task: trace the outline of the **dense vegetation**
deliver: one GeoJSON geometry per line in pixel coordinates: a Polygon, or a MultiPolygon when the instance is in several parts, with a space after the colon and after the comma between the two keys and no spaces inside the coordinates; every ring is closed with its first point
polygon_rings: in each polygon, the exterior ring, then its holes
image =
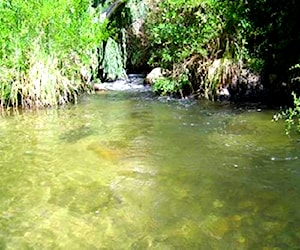
{"type": "Polygon", "coordinates": [[[219,89],[230,88],[232,93],[237,93],[252,86],[247,85],[247,76],[245,72],[252,72],[261,76],[260,81],[263,85],[264,90],[260,93],[260,97],[271,102],[287,101],[293,90],[299,95],[299,68],[293,66],[300,62],[300,30],[298,24],[300,20],[298,13],[300,6],[299,1],[293,0],[276,2],[261,0],[248,1],[244,0],[226,0],[222,1],[208,0],[189,0],[185,1],[177,0],[162,0],[151,13],[147,23],[146,32],[149,39],[150,53],[150,58],[149,62],[152,67],[160,66],[166,69],[168,78],[157,81],[154,86],[157,91],[163,93],[171,93],[187,95],[192,93],[210,99],[214,99],[219,89]]]}
{"type": "Polygon", "coordinates": [[[210,0],[172,0],[148,1],[149,12],[145,24],[138,32],[142,37],[137,37],[128,31],[131,22],[135,22],[144,15],[145,8],[134,13],[129,9],[138,5],[136,1],[127,2],[110,20],[110,25],[99,22],[100,13],[99,9],[109,5],[104,1],[94,1],[94,5],[88,0],[58,0],[18,1],[5,0],[0,3],[0,103],[1,107],[36,107],[53,106],[71,101],[75,102],[79,92],[89,89],[89,81],[94,77],[99,77],[99,69],[117,76],[111,69],[115,69],[116,65],[106,65],[113,62],[111,54],[99,57],[100,45],[110,37],[110,41],[122,42],[121,46],[114,45],[121,55],[115,55],[119,62],[127,64],[133,71],[137,64],[139,68],[160,66],[165,70],[165,77],[156,81],[153,87],[158,94],[171,94],[182,97],[190,95],[215,100],[223,89],[229,90],[232,99],[262,101],[279,104],[294,104],[294,108],[282,113],[278,117],[286,118],[290,127],[295,122],[295,117],[299,117],[300,39],[299,15],[300,1],[294,0],[272,2],[267,0],[226,0],[222,1],[210,0]],[[127,37],[127,46],[124,50],[124,41],[127,37]],[[148,58],[148,66],[144,64],[148,58]]]}
{"type": "Polygon", "coordinates": [[[300,132],[300,107],[300,66],[300,36],[299,17],[300,2],[296,0],[280,1],[256,0],[251,1],[243,0],[226,0],[222,1],[210,0],[162,0],[155,7],[148,19],[146,30],[149,41],[150,57],[149,64],[153,67],[161,66],[165,69],[165,77],[157,80],[154,84],[154,90],[161,94],[173,94],[183,96],[190,94],[214,100],[223,89],[229,90],[232,100],[264,102],[268,104],[282,105],[288,104],[292,107],[275,116],[275,120],[282,118],[286,120],[288,134],[294,126],[300,132]]]}
{"type": "Polygon", "coordinates": [[[30,107],[53,106],[75,100],[79,92],[88,88],[86,81],[81,80],[88,80],[95,69],[97,58],[97,47],[102,40],[107,38],[107,32],[105,28],[105,24],[101,25],[97,22],[97,10],[90,8],[90,0],[30,0],[26,1],[18,0],[14,1],[6,0],[0,2],[0,106],[5,107],[30,107]]]}
{"type": "MultiPolygon", "coordinates": [[[[243,0],[225,1],[207,0],[164,0],[149,2],[150,12],[146,20],[143,42],[148,41],[148,63],[151,67],[160,66],[166,70],[167,77],[156,82],[153,87],[158,93],[179,95],[183,96],[191,94],[209,99],[215,99],[219,90],[230,88],[233,98],[250,87],[257,88],[261,86],[248,86],[249,72],[259,75],[264,88],[262,95],[272,101],[278,101],[279,97],[290,97],[292,91],[299,95],[299,67],[293,67],[299,63],[300,53],[300,32],[297,24],[299,18],[297,14],[300,4],[296,0],[282,1],[274,5],[271,1],[259,0],[249,1],[243,0]]],[[[95,8],[91,8],[91,1],[84,0],[26,1],[1,1],[0,8],[1,19],[0,39],[1,49],[0,102],[2,106],[40,106],[60,104],[76,99],[77,92],[85,88],[81,78],[87,78],[98,70],[97,51],[102,41],[108,38],[108,31],[121,25],[110,25],[108,29],[95,20],[99,14],[95,8]]],[[[128,29],[128,22],[124,22],[129,16],[120,11],[110,23],[123,23],[128,29]]],[[[126,52],[129,57],[127,61],[144,61],[144,58],[134,60],[135,55],[146,55],[129,47],[126,52]]]]}

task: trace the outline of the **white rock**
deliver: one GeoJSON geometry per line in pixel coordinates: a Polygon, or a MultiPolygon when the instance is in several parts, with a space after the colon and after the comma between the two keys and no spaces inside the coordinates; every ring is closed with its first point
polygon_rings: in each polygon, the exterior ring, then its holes
{"type": "Polygon", "coordinates": [[[145,79],[145,83],[150,84],[150,85],[154,83],[155,81],[155,80],[159,79],[163,77],[163,72],[162,68],[158,67],[156,68],[155,68],[147,75],[145,79]]]}

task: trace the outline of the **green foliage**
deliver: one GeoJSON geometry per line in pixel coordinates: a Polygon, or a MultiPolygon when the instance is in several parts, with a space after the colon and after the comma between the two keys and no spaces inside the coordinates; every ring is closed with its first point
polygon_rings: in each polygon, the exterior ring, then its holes
{"type": "MultiPolygon", "coordinates": [[[[251,28],[251,24],[247,19],[248,8],[244,8],[243,1],[190,0],[186,1],[176,0],[165,0],[160,2],[156,11],[149,17],[146,29],[150,43],[151,56],[149,63],[152,67],[159,66],[176,72],[175,75],[189,71],[189,80],[193,86],[189,91],[200,91],[204,92],[203,96],[207,98],[213,98],[213,95],[209,95],[204,93],[216,93],[217,88],[223,83],[221,78],[215,79],[213,84],[207,76],[209,69],[216,59],[222,58],[231,60],[233,66],[240,65],[240,61],[247,61],[249,56],[246,47],[247,42],[244,35],[251,28]]],[[[218,75],[223,77],[223,73],[218,75]]],[[[229,76],[224,77],[229,79],[229,76]]]]}
{"type": "MultiPolygon", "coordinates": [[[[182,65],[189,70],[189,78],[194,90],[203,93],[215,93],[218,87],[223,87],[221,78],[215,80],[216,84],[212,84],[207,77],[208,70],[216,59],[229,59],[235,67],[246,67],[262,74],[262,78],[270,94],[278,92],[284,92],[289,96],[292,91],[300,92],[299,87],[294,84],[290,84],[289,80],[294,79],[294,73],[289,71],[290,67],[299,61],[300,55],[300,31],[299,27],[300,17],[298,13],[300,2],[295,0],[278,0],[275,4],[270,1],[260,0],[247,1],[243,0],[226,0],[222,1],[210,0],[161,0],[149,17],[146,27],[146,33],[149,38],[151,57],[148,63],[153,67],[159,66],[172,71],[178,71],[178,65],[182,65]],[[275,74],[279,76],[276,81],[269,81],[269,76],[275,74]],[[289,84],[281,84],[284,82],[289,84]]],[[[211,95],[202,94],[206,98],[211,95]]],[[[234,70],[238,73],[242,70],[234,70]]],[[[230,80],[230,76],[225,77],[230,80]]]]}
{"type": "Polygon", "coordinates": [[[295,93],[294,92],[292,93],[293,99],[293,107],[291,107],[286,110],[274,115],[274,116],[273,120],[277,121],[280,119],[285,119],[286,127],[286,134],[290,134],[290,133],[294,127],[300,134],[300,97],[297,97],[295,93]]]}
{"type": "Polygon", "coordinates": [[[300,63],[297,64],[293,66],[289,69],[290,73],[291,83],[296,83],[297,85],[298,86],[299,86],[300,80],[300,63]]]}
{"type": "Polygon", "coordinates": [[[182,90],[185,88],[190,86],[190,84],[187,75],[183,74],[182,74],[179,79],[177,79],[169,77],[165,77],[158,79],[154,82],[153,88],[154,92],[158,93],[162,95],[173,94],[180,94],[182,98],[183,96],[182,90]]]}
{"type": "Polygon", "coordinates": [[[85,71],[96,63],[96,48],[102,40],[107,38],[108,34],[105,30],[106,23],[100,24],[96,22],[97,12],[89,7],[91,1],[87,0],[42,0],[14,1],[6,0],[0,2],[0,91],[0,104],[5,107],[22,105],[24,107],[56,105],[76,100],[76,96],[81,89],[86,87],[81,80],[82,76],[81,72],[85,71]]]}
{"type": "Polygon", "coordinates": [[[250,11],[247,14],[252,26],[255,28],[248,32],[246,37],[249,43],[249,49],[254,56],[264,60],[266,65],[266,69],[272,73],[272,71],[277,73],[286,73],[291,65],[294,65],[299,58],[300,46],[299,48],[300,32],[298,24],[300,20],[300,17],[298,13],[300,6],[300,2],[296,0],[287,0],[289,1],[278,0],[275,5],[271,1],[259,0],[255,0],[253,1],[248,1],[247,5],[250,11]]]}
{"type": "Polygon", "coordinates": [[[248,58],[247,63],[250,69],[251,69],[255,72],[261,72],[265,67],[265,62],[262,58],[258,58],[252,57],[253,58],[248,58]]]}
{"type": "MultiPolygon", "coordinates": [[[[292,92],[293,101],[293,105],[284,111],[282,111],[274,115],[273,120],[277,121],[284,118],[286,126],[285,130],[286,134],[290,134],[294,129],[298,132],[300,133],[300,97],[294,92],[292,92]]],[[[294,88],[299,90],[300,74],[300,65],[299,63],[289,68],[290,74],[290,78],[291,76],[290,82],[296,86],[294,88]]]]}
{"type": "Polygon", "coordinates": [[[205,45],[220,33],[220,29],[218,17],[214,15],[209,4],[203,1],[202,2],[190,0],[184,3],[178,1],[164,0],[159,5],[159,11],[149,18],[146,31],[153,48],[153,53],[149,63],[155,67],[159,63],[162,67],[171,69],[174,64],[182,62],[191,55],[198,53],[206,57],[207,53],[204,47],[205,45]],[[204,9],[209,10],[204,14],[204,9]]]}
{"type": "Polygon", "coordinates": [[[173,80],[168,78],[162,78],[155,81],[153,87],[154,92],[159,93],[162,95],[166,95],[168,93],[173,92],[176,88],[176,81],[173,80]]]}

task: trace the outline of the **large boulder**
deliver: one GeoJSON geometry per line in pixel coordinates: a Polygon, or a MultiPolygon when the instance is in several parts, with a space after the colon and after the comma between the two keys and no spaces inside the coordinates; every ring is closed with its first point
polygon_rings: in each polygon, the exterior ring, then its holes
{"type": "Polygon", "coordinates": [[[154,84],[156,80],[163,78],[163,69],[159,67],[156,67],[158,68],[154,68],[149,74],[148,73],[145,79],[145,83],[151,85],[153,85],[154,84]]]}

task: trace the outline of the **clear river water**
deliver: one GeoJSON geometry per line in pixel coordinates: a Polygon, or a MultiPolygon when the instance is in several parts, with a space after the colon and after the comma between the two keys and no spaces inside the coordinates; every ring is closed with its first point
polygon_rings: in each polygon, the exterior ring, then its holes
{"type": "Polygon", "coordinates": [[[0,249],[207,249],[300,249],[300,143],[296,136],[292,138],[284,135],[284,124],[271,122],[274,110],[241,109],[230,105],[191,101],[183,101],[153,98],[149,94],[108,92],[96,95],[83,96],[77,105],[71,105],[57,109],[21,112],[13,115],[0,117],[0,249]]]}

